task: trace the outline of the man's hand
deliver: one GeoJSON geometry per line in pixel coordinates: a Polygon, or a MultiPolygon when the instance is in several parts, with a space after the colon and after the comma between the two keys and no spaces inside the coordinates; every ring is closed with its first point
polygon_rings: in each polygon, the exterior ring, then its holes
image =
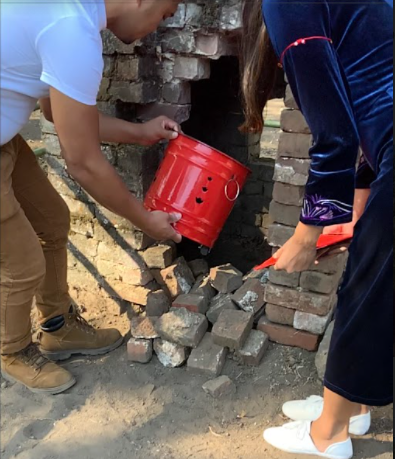
{"type": "Polygon", "coordinates": [[[145,233],[151,237],[156,240],[161,241],[171,240],[177,243],[181,243],[182,237],[179,233],[177,233],[173,226],[176,223],[182,218],[182,215],[177,213],[172,213],[170,214],[158,211],[155,211],[150,213],[143,228],[141,228],[145,233]]]}
{"type": "Polygon", "coordinates": [[[162,140],[172,140],[176,139],[181,131],[180,125],[174,121],[166,117],[162,116],[157,118],[143,124],[139,126],[139,136],[137,142],[138,143],[143,146],[148,146],[153,145],[157,143],[162,140]]]}

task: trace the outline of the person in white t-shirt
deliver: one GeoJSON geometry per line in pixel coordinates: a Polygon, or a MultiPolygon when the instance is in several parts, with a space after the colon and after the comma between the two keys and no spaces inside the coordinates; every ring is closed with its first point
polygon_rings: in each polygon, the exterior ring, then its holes
{"type": "Polygon", "coordinates": [[[127,220],[155,239],[180,241],[181,237],[172,226],[181,216],[157,212],[148,212],[132,194],[101,151],[100,141],[151,145],[163,139],[175,139],[180,128],[177,123],[164,117],[142,124],[135,124],[106,116],[98,111],[96,101],[103,70],[101,31],[107,27],[124,43],[130,43],[154,31],[162,20],[171,16],[177,11],[179,0],[40,0],[27,0],[23,2],[1,3],[0,52],[0,116],[0,168],[1,178],[0,225],[1,236],[0,255],[1,279],[0,285],[1,369],[5,379],[20,382],[34,392],[54,394],[64,392],[76,383],[72,374],[50,361],[63,360],[75,354],[94,355],[104,354],[120,346],[123,338],[116,329],[94,330],[78,313],[69,296],[67,281],[67,238],[70,225],[69,210],[39,166],[34,154],[19,134],[39,99],[45,117],[55,124],[68,172],[96,201],[127,220]],[[34,296],[38,307],[40,320],[39,346],[32,343],[30,314],[34,296]]]}

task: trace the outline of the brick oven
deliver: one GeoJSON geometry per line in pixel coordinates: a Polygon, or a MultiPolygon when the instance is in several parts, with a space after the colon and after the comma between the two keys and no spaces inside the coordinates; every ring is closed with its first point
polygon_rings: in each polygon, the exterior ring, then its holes
{"type": "MultiPolygon", "coordinates": [[[[180,122],[184,132],[221,150],[250,167],[253,173],[229,220],[217,245],[207,259],[208,265],[200,261],[199,247],[187,241],[177,248],[170,244],[152,247],[153,242],[129,223],[98,205],[68,176],[56,134],[52,125],[43,120],[42,128],[48,154],[44,165],[51,181],[70,207],[72,222],[69,247],[69,280],[72,294],[79,305],[96,305],[99,313],[104,310],[133,317],[142,312],[151,317],[165,316],[173,301],[201,315],[191,347],[196,347],[207,329],[204,316],[214,306],[219,310],[231,311],[230,316],[243,312],[251,316],[238,318],[245,324],[244,334],[235,346],[243,347],[249,338],[250,345],[258,347],[256,362],[266,344],[263,335],[248,335],[254,324],[274,341],[314,350],[332,317],[336,301],[336,292],[345,264],[344,256],[329,260],[301,275],[288,275],[271,271],[242,278],[254,265],[270,255],[273,248],[281,246],[291,234],[298,221],[309,164],[308,153],[312,140],[309,130],[289,91],[286,96],[286,108],[282,115],[282,129],[277,160],[261,155],[261,135],[242,135],[238,130],[243,118],[239,94],[238,42],[241,29],[241,0],[207,0],[182,2],[176,15],[162,24],[156,33],[130,46],[123,45],[109,32],[103,33],[105,70],[98,103],[103,112],[131,121],[142,121],[164,114],[180,122]],[[209,268],[231,263],[220,271],[229,284],[223,291],[215,287],[216,271],[209,268]],[[251,303],[245,304],[246,296],[251,303]]],[[[160,163],[165,144],[147,148],[134,145],[104,144],[103,152],[126,182],[131,192],[142,199],[148,188],[160,163]]],[[[139,335],[130,347],[131,351],[148,355],[152,354],[152,340],[158,336],[152,329],[147,337],[139,335]]],[[[159,354],[165,348],[177,358],[187,357],[185,350],[161,342],[156,344],[159,354]]],[[[211,335],[202,340],[202,345],[212,350],[211,335]]],[[[162,319],[160,328],[166,327],[166,319],[162,319]]],[[[180,320],[195,321],[182,315],[180,320]]],[[[164,335],[171,341],[167,329],[164,335]]]]}

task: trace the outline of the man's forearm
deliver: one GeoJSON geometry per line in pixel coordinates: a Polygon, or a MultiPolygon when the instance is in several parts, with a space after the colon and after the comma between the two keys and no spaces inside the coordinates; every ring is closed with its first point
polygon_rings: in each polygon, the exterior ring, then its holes
{"type": "Polygon", "coordinates": [[[99,126],[100,140],[103,142],[118,143],[127,144],[140,143],[141,139],[141,135],[142,125],[125,121],[123,120],[111,117],[102,113],[99,113],[99,126]]]}

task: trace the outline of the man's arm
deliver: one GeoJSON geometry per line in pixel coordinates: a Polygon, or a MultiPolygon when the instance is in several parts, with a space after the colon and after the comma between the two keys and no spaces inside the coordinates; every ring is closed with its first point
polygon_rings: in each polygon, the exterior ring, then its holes
{"type": "Polygon", "coordinates": [[[179,243],[181,238],[171,225],[181,217],[160,212],[148,212],[143,206],[130,192],[122,180],[102,153],[100,147],[99,124],[99,114],[96,107],[82,104],[66,96],[52,87],[50,92],[52,112],[55,125],[63,149],[63,153],[70,175],[95,199],[101,204],[115,213],[127,219],[149,235],[158,240],[172,239],[179,243]]]}

